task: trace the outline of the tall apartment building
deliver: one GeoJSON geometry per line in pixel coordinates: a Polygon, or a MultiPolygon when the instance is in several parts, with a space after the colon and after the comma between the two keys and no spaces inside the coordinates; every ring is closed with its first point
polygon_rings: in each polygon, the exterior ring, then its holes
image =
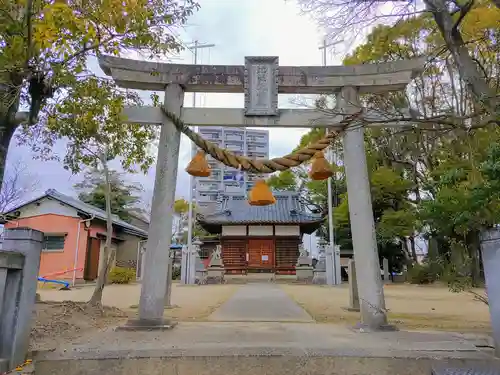
{"type": "MultiPolygon", "coordinates": [[[[210,177],[196,177],[195,179],[193,196],[195,197],[197,204],[200,208],[211,208],[217,203],[217,197],[219,192],[232,192],[247,191],[252,188],[256,180],[264,177],[260,175],[248,173],[240,173],[237,169],[228,167],[217,161],[209,155],[207,155],[207,160],[213,170],[210,177]]],[[[259,130],[233,127],[235,128],[213,126],[198,128],[198,132],[206,139],[216,144],[220,147],[228,149],[238,155],[242,155],[252,158],[269,158],[269,132],[266,130],[259,130]]],[[[196,145],[192,147],[196,150],[196,145]]]]}

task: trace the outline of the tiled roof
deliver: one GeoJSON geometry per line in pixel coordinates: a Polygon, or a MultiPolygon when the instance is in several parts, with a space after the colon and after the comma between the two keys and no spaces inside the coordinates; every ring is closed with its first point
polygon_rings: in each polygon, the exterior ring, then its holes
{"type": "MultiPolygon", "coordinates": [[[[54,199],[74,208],[86,214],[91,215],[98,219],[106,221],[106,212],[96,207],[83,202],[75,198],[62,194],[54,189],[50,189],[46,191],[44,195],[25,203],[9,211],[11,212],[16,211],[22,207],[40,200],[47,197],[54,199]]],[[[113,224],[124,229],[127,232],[138,235],[147,239],[148,234],[147,232],[122,220],[117,215],[113,215],[113,224]]]]}
{"type": "Polygon", "coordinates": [[[299,198],[299,194],[294,192],[279,192],[274,194],[276,200],[275,204],[267,206],[251,206],[244,195],[233,193],[225,193],[220,196],[219,207],[217,211],[211,214],[201,215],[198,220],[210,224],[249,224],[253,223],[266,224],[296,224],[318,222],[323,220],[323,216],[316,214],[308,213],[304,205],[299,198]]]}

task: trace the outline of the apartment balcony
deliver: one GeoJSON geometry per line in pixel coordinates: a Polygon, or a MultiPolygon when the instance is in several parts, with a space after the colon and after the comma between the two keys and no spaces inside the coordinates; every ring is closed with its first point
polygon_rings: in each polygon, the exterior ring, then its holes
{"type": "Polygon", "coordinates": [[[222,138],[222,130],[220,129],[213,129],[209,128],[203,127],[197,131],[205,137],[210,138],[222,138]]]}
{"type": "Polygon", "coordinates": [[[221,165],[222,164],[218,161],[212,158],[210,159],[209,160],[207,156],[207,161],[212,170],[216,169],[220,169],[221,165]]]}
{"type": "Polygon", "coordinates": [[[256,146],[248,146],[247,148],[247,152],[250,153],[263,153],[267,154],[268,152],[268,147],[263,147],[265,146],[260,147],[256,146]]]}
{"type": "MultiPolygon", "coordinates": [[[[223,146],[223,142],[219,139],[215,139],[215,140],[208,138],[204,138],[208,141],[222,148],[223,146]]],[[[198,150],[198,148],[197,146],[193,144],[192,148],[195,150],[198,150]]]]}
{"type": "Polygon", "coordinates": [[[232,144],[228,144],[226,143],[225,147],[226,149],[234,152],[234,151],[239,152],[243,152],[243,150],[242,145],[232,144]]]}
{"type": "Polygon", "coordinates": [[[197,188],[200,192],[203,191],[216,191],[220,189],[220,184],[218,183],[199,183],[197,184],[197,188]]]}
{"type": "Polygon", "coordinates": [[[244,193],[244,187],[240,187],[238,184],[238,186],[234,185],[225,185],[225,187],[224,191],[227,193],[244,193]]]}
{"type": "Polygon", "coordinates": [[[262,175],[252,174],[248,174],[247,177],[247,181],[252,182],[257,181],[255,180],[263,179],[262,175]]]}
{"type": "Polygon", "coordinates": [[[226,142],[243,142],[243,136],[239,135],[232,135],[226,134],[225,139],[226,142]]]}
{"type": "Polygon", "coordinates": [[[266,158],[268,154],[264,153],[248,152],[247,155],[250,158],[255,159],[266,158]]]}
{"type": "Polygon", "coordinates": [[[202,203],[216,202],[217,201],[217,197],[218,191],[217,193],[211,194],[207,194],[201,193],[197,194],[197,204],[202,203]]]}
{"type": "MultiPolygon", "coordinates": [[[[206,158],[207,162],[214,162],[219,163],[214,157],[208,154],[207,153],[206,158]]],[[[218,167],[217,169],[219,169],[218,167]]]]}
{"type": "Polygon", "coordinates": [[[224,129],[224,133],[230,135],[242,135],[245,131],[245,129],[244,128],[234,127],[225,127],[224,129]]]}
{"type": "Polygon", "coordinates": [[[210,176],[206,177],[196,177],[196,180],[201,182],[220,181],[221,177],[221,172],[215,173],[213,168],[210,176]]]}
{"type": "Polygon", "coordinates": [[[267,144],[269,140],[267,137],[260,136],[247,136],[247,143],[252,144],[267,144]]]}

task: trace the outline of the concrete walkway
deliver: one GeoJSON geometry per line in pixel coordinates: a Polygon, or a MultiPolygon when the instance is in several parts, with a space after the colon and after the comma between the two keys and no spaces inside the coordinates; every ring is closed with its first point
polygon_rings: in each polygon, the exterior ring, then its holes
{"type": "Polygon", "coordinates": [[[208,320],[226,322],[314,322],[311,316],[291,299],[278,285],[267,283],[250,283],[242,286],[235,294],[208,317],[208,320]]]}

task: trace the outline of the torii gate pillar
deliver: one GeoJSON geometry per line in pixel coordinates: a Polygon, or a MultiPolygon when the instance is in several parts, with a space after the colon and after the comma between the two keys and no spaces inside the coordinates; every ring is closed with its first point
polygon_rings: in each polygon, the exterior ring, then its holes
{"type": "MultiPolygon", "coordinates": [[[[165,297],[171,285],[171,263],[170,250],[172,234],[173,207],[175,196],[180,145],[180,131],[165,116],[163,125],[160,132],[152,208],[142,279],[141,293],[139,307],[139,322],[131,322],[134,326],[155,327],[162,327],[169,326],[168,322],[163,322],[163,317],[165,305],[165,297]]],[[[184,92],[179,84],[168,84],[165,89],[164,105],[167,110],[180,116],[184,98],[184,92]]]]}
{"type": "MultiPolygon", "coordinates": [[[[372,330],[391,329],[387,322],[383,286],[381,280],[380,267],[372,205],[369,179],[364,142],[364,127],[355,123],[346,128],[343,139],[344,159],[348,197],[349,213],[354,253],[354,259],[356,264],[357,286],[359,295],[362,326],[372,330]]],[[[359,96],[357,87],[345,86],[337,95],[337,108],[348,115],[359,111],[359,96]]]]}

